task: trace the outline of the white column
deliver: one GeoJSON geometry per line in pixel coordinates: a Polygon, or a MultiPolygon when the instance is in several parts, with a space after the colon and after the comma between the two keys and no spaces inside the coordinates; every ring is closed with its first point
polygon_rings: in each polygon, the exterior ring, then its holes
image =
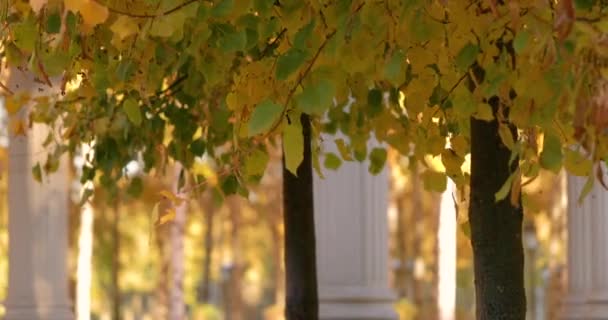
{"type": "Polygon", "coordinates": [[[438,239],[438,300],[439,320],[455,320],[456,289],[456,255],[457,245],[456,204],[454,200],[457,197],[454,183],[448,179],[448,183],[446,191],[442,194],[441,199],[439,216],[438,239]]]}
{"type": "MultiPolygon", "coordinates": [[[[92,267],[94,219],[94,208],[90,201],[83,203],[80,209],[80,228],[78,242],[77,274],[76,297],[76,320],[91,320],[91,305],[92,267]]],[[[75,162],[79,178],[81,177],[83,168],[88,162],[88,158],[93,156],[91,145],[83,144],[80,157],[75,162]]],[[[93,190],[93,184],[90,181],[80,186],[79,195],[81,198],[87,190],[93,190]]],[[[79,197],[76,202],[81,202],[79,197]]]]}
{"type": "Polygon", "coordinates": [[[65,161],[61,163],[59,171],[49,177],[43,177],[43,183],[38,183],[32,177],[32,167],[36,160],[44,163],[42,142],[46,136],[44,128],[36,128],[28,132],[29,137],[11,137],[9,148],[9,178],[8,187],[9,209],[9,280],[6,304],[6,320],[63,320],[73,319],[67,285],[67,251],[68,185],[65,161]]]}
{"type": "MultiPolygon", "coordinates": [[[[314,186],[314,201],[317,248],[317,256],[320,312],[320,319],[373,319],[377,320],[398,319],[393,307],[394,296],[388,286],[388,229],[387,224],[388,188],[389,184],[387,167],[377,176],[372,176],[368,171],[368,163],[344,162],[337,171],[324,170],[325,180],[315,175],[314,186]]],[[[325,150],[337,152],[332,137],[326,137],[325,150]]]]}
{"type": "Polygon", "coordinates": [[[608,192],[597,180],[589,199],[592,204],[592,211],[590,215],[591,225],[591,259],[586,262],[590,265],[591,287],[591,293],[589,298],[588,319],[608,319],[608,192]]]}
{"type": "Polygon", "coordinates": [[[568,289],[567,296],[564,302],[561,318],[565,320],[576,319],[588,319],[588,300],[591,293],[591,288],[592,281],[591,277],[592,241],[591,236],[594,195],[590,195],[581,203],[577,202],[587,178],[568,176],[568,285],[568,289]]]}
{"type": "MultiPolygon", "coordinates": [[[[73,320],[73,314],[68,295],[67,258],[68,235],[67,231],[68,207],[68,177],[65,159],[60,164],[58,171],[49,177],[43,176],[42,183],[35,181],[32,174],[32,166],[39,161],[43,165],[47,155],[42,144],[48,132],[44,126],[34,125],[32,130],[27,130],[27,136],[16,136],[10,132],[8,169],[9,233],[9,276],[7,297],[5,302],[6,310],[5,320],[73,320]]],[[[10,87],[17,91],[17,83],[23,91],[27,86],[35,95],[39,86],[24,78],[22,73],[16,72],[11,78],[10,87]]],[[[21,110],[17,116],[27,120],[25,110],[21,110]]]]}

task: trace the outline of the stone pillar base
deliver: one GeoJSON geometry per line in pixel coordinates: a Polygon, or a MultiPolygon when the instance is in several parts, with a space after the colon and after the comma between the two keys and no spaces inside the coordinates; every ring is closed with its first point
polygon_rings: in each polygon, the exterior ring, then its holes
{"type": "Polygon", "coordinates": [[[390,290],[379,288],[371,288],[359,286],[341,286],[337,287],[319,287],[319,315],[321,320],[344,320],[348,319],[357,320],[397,320],[398,316],[395,310],[394,305],[395,298],[390,290]]]}
{"type": "Polygon", "coordinates": [[[559,316],[559,320],[577,320],[588,319],[587,315],[588,307],[588,299],[579,295],[572,295],[567,297],[563,300],[562,305],[559,316]]]}
{"type": "Polygon", "coordinates": [[[61,306],[38,306],[30,304],[27,305],[23,304],[12,304],[6,303],[6,313],[5,320],[73,320],[74,318],[71,308],[67,305],[61,306]]]}

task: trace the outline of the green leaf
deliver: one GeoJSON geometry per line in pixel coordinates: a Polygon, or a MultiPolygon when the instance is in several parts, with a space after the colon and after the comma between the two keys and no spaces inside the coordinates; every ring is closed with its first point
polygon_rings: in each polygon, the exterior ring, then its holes
{"type": "Polygon", "coordinates": [[[381,91],[377,89],[372,89],[368,91],[367,101],[369,106],[369,115],[371,116],[375,116],[382,112],[382,108],[383,96],[381,91]]]}
{"type": "Polygon", "coordinates": [[[247,34],[245,29],[240,31],[236,30],[231,30],[230,32],[226,32],[223,36],[219,41],[219,46],[226,52],[230,52],[243,51],[247,43],[247,34]]]}
{"type": "Polygon", "coordinates": [[[38,183],[42,182],[42,170],[39,162],[32,168],[32,173],[35,181],[40,182],[38,183]]]}
{"type": "Polygon", "coordinates": [[[555,135],[546,133],[544,137],[543,149],[540,156],[540,163],[544,168],[552,171],[556,173],[561,169],[563,156],[562,153],[560,138],[555,135]]]}
{"type": "Polygon", "coordinates": [[[269,155],[265,152],[259,149],[256,149],[245,159],[244,170],[247,176],[263,176],[264,173],[269,160],[269,155]]]}
{"type": "Polygon", "coordinates": [[[473,114],[477,110],[477,106],[473,97],[471,93],[467,90],[459,90],[452,100],[453,107],[455,112],[459,117],[463,118],[467,118],[473,114]]]}
{"type": "Polygon", "coordinates": [[[285,80],[302,65],[305,60],[307,56],[305,52],[296,48],[292,48],[283,55],[278,58],[276,68],[276,73],[275,73],[277,80],[285,80]]]}
{"type": "Polygon", "coordinates": [[[251,137],[268,131],[279,118],[281,116],[283,108],[269,100],[264,100],[258,104],[252,113],[250,118],[248,122],[248,133],[249,137],[251,137]]]}
{"type": "Polygon", "coordinates": [[[405,80],[405,76],[406,76],[404,67],[405,63],[405,55],[402,51],[396,50],[385,66],[384,71],[384,76],[390,81],[392,85],[396,87],[402,84],[405,80]]]}
{"type": "Polygon", "coordinates": [[[49,15],[48,16],[46,26],[46,32],[50,34],[54,34],[59,33],[59,32],[61,28],[61,17],[59,13],[60,12],[54,12],[49,15]]]}
{"type": "Polygon", "coordinates": [[[291,121],[291,124],[286,125],[283,131],[283,140],[282,138],[285,161],[285,165],[288,170],[293,174],[297,176],[297,169],[303,160],[304,144],[304,139],[302,131],[302,127],[300,121],[291,121]]]}
{"type": "Polygon", "coordinates": [[[473,63],[477,58],[478,53],[479,55],[479,46],[469,43],[463,47],[460,51],[455,58],[456,67],[462,71],[466,71],[473,63]]]}
{"type": "Polygon", "coordinates": [[[371,174],[376,175],[380,173],[383,169],[387,159],[387,153],[385,149],[383,148],[373,148],[369,155],[370,160],[369,171],[371,174]]]}
{"type": "Polygon", "coordinates": [[[239,185],[238,178],[234,175],[229,175],[222,181],[221,188],[225,196],[231,195],[236,193],[238,189],[239,185]]]}
{"type": "Polygon", "coordinates": [[[522,30],[518,32],[513,41],[513,47],[516,53],[519,54],[524,51],[528,43],[530,37],[530,33],[526,30],[522,30]]]}
{"type": "Polygon", "coordinates": [[[593,8],[594,2],[595,4],[596,0],[575,0],[574,2],[577,9],[585,10],[589,10],[593,8]]]}
{"type": "Polygon", "coordinates": [[[335,93],[335,87],[333,83],[325,79],[321,79],[317,84],[307,86],[295,99],[296,103],[301,110],[305,113],[313,115],[322,115],[328,108],[332,104],[335,93]]]}
{"type": "Polygon", "coordinates": [[[341,166],[342,162],[340,158],[335,154],[330,152],[325,154],[324,165],[327,169],[336,170],[341,166]]]}
{"type": "Polygon", "coordinates": [[[234,0],[220,0],[211,10],[211,15],[215,17],[223,17],[229,14],[232,10],[234,6],[234,0]]]}
{"type": "Polygon", "coordinates": [[[159,37],[164,38],[168,38],[172,36],[177,33],[182,33],[186,17],[185,13],[181,10],[180,10],[168,15],[164,15],[158,18],[153,21],[149,31],[150,35],[159,37]]]}
{"type": "Polygon", "coordinates": [[[430,191],[438,192],[442,192],[446,190],[447,186],[447,176],[442,172],[438,172],[430,170],[427,170],[422,173],[422,177],[425,190],[430,191]]]}
{"type": "Polygon", "coordinates": [[[199,139],[193,141],[190,145],[190,150],[194,156],[201,156],[205,153],[206,149],[206,143],[204,139],[203,138],[199,138],[199,139]]]}
{"type": "Polygon", "coordinates": [[[129,98],[123,102],[123,105],[124,111],[128,118],[130,122],[137,126],[140,126],[142,122],[142,116],[141,112],[140,107],[137,101],[132,98],[129,98]]]}
{"type": "Polygon", "coordinates": [[[29,52],[31,52],[34,50],[38,36],[38,30],[34,19],[30,18],[16,24],[11,27],[14,35],[14,42],[19,49],[29,52]]]}
{"type": "Polygon", "coordinates": [[[519,171],[516,171],[510,175],[501,187],[495,194],[495,201],[500,201],[506,198],[511,190],[513,180],[516,174],[519,174],[519,171]]]}
{"type": "Polygon", "coordinates": [[[303,27],[299,29],[297,33],[295,34],[294,39],[293,46],[303,51],[305,51],[308,47],[306,43],[311,36],[315,26],[315,19],[313,18],[310,22],[303,27]]]}

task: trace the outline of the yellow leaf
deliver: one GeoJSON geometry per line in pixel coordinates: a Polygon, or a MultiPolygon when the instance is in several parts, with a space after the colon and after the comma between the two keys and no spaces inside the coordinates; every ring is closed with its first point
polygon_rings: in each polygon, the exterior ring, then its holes
{"type": "Polygon", "coordinates": [[[14,119],[10,121],[11,125],[11,132],[16,136],[26,136],[27,126],[24,120],[20,119],[14,119]]]}
{"type": "Polygon", "coordinates": [[[429,191],[442,192],[446,190],[447,186],[447,176],[443,173],[430,170],[426,170],[426,171],[422,173],[422,177],[425,189],[429,191]]]}
{"type": "Polygon", "coordinates": [[[521,191],[521,174],[519,174],[519,170],[518,170],[515,177],[511,187],[510,199],[511,203],[514,207],[519,208],[521,191]]]}
{"type": "Polygon", "coordinates": [[[138,32],[139,28],[136,22],[132,18],[125,16],[120,16],[112,25],[110,28],[119,39],[122,40],[127,37],[138,32]]]}
{"type": "Polygon", "coordinates": [[[353,159],[351,155],[351,151],[352,152],[350,148],[343,139],[340,138],[335,140],[336,147],[337,147],[343,160],[348,161],[353,161],[353,159]]]}
{"type": "Polygon", "coordinates": [[[456,135],[458,136],[454,136],[450,139],[450,143],[451,147],[457,155],[461,157],[465,157],[468,152],[469,147],[469,143],[465,137],[464,135],[456,135]]]}
{"type": "Polygon", "coordinates": [[[64,4],[67,9],[74,12],[79,12],[82,16],[84,24],[90,27],[103,23],[109,16],[109,12],[108,8],[104,6],[93,0],[65,0],[64,4]]]}
{"type": "Polygon", "coordinates": [[[184,199],[178,196],[172,192],[167,190],[163,190],[159,192],[159,195],[169,200],[173,205],[178,206],[186,199],[184,199]]]}
{"type": "Polygon", "coordinates": [[[5,105],[7,112],[10,116],[15,114],[28,102],[29,98],[30,98],[28,94],[24,93],[19,93],[19,94],[8,96],[5,99],[5,105]]]}
{"type": "Polygon", "coordinates": [[[494,120],[494,118],[491,106],[485,103],[484,103],[477,105],[477,111],[473,115],[473,117],[479,120],[490,121],[494,120]]]}
{"type": "Polygon", "coordinates": [[[160,226],[166,223],[170,222],[174,220],[176,214],[174,209],[170,208],[171,209],[167,209],[164,214],[160,216],[156,223],[156,226],[160,226]]]}
{"type": "MultiPolygon", "coordinates": [[[[297,169],[301,163],[303,159],[304,145],[304,140],[301,125],[299,121],[292,120],[290,124],[286,125],[283,131],[283,146],[285,161],[285,165],[288,170],[295,175],[297,175],[297,169]]],[[[299,119],[299,115],[298,117],[292,117],[295,119],[299,119]]]]}
{"type": "Polygon", "coordinates": [[[499,127],[499,135],[501,139],[504,144],[508,149],[513,150],[514,146],[515,146],[515,142],[510,128],[506,125],[501,124],[499,127]]]}
{"type": "Polygon", "coordinates": [[[581,154],[577,151],[572,150],[567,148],[565,152],[564,162],[564,166],[568,172],[574,175],[579,176],[589,176],[592,170],[593,165],[591,160],[586,158],[581,154]]]}
{"type": "Polygon", "coordinates": [[[441,159],[443,164],[446,169],[446,172],[450,175],[460,173],[462,164],[464,163],[464,158],[460,157],[451,149],[445,149],[441,154],[441,159]]]}

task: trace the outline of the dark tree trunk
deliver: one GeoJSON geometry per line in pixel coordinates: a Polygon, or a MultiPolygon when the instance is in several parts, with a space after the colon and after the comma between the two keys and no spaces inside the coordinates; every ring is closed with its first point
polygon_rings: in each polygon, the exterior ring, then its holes
{"type": "Polygon", "coordinates": [[[297,170],[297,177],[286,169],[283,156],[283,183],[285,246],[286,292],[286,307],[285,314],[287,320],[318,320],[318,307],[316,261],[316,247],[314,220],[313,191],[313,178],[311,152],[311,123],[308,115],[302,114],[300,120],[303,128],[304,144],[304,158],[297,170]]]}
{"type": "MultiPolygon", "coordinates": [[[[510,167],[509,162],[511,152],[503,144],[498,133],[498,124],[496,120],[489,122],[471,119],[471,164],[469,221],[471,228],[471,241],[473,250],[476,296],[476,312],[478,320],[525,320],[526,304],[524,285],[524,259],[522,241],[522,230],[523,210],[511,204],[509,197],[498,202],[495,201],[495,194],[517,167],[517,158],[510,167]]],[[[489,102],[496,114],[498,106],[498,98],[494,97],[489,102]]],[[[516,138],[517,132],[511,127],[512,134],[516,138]]]]}

